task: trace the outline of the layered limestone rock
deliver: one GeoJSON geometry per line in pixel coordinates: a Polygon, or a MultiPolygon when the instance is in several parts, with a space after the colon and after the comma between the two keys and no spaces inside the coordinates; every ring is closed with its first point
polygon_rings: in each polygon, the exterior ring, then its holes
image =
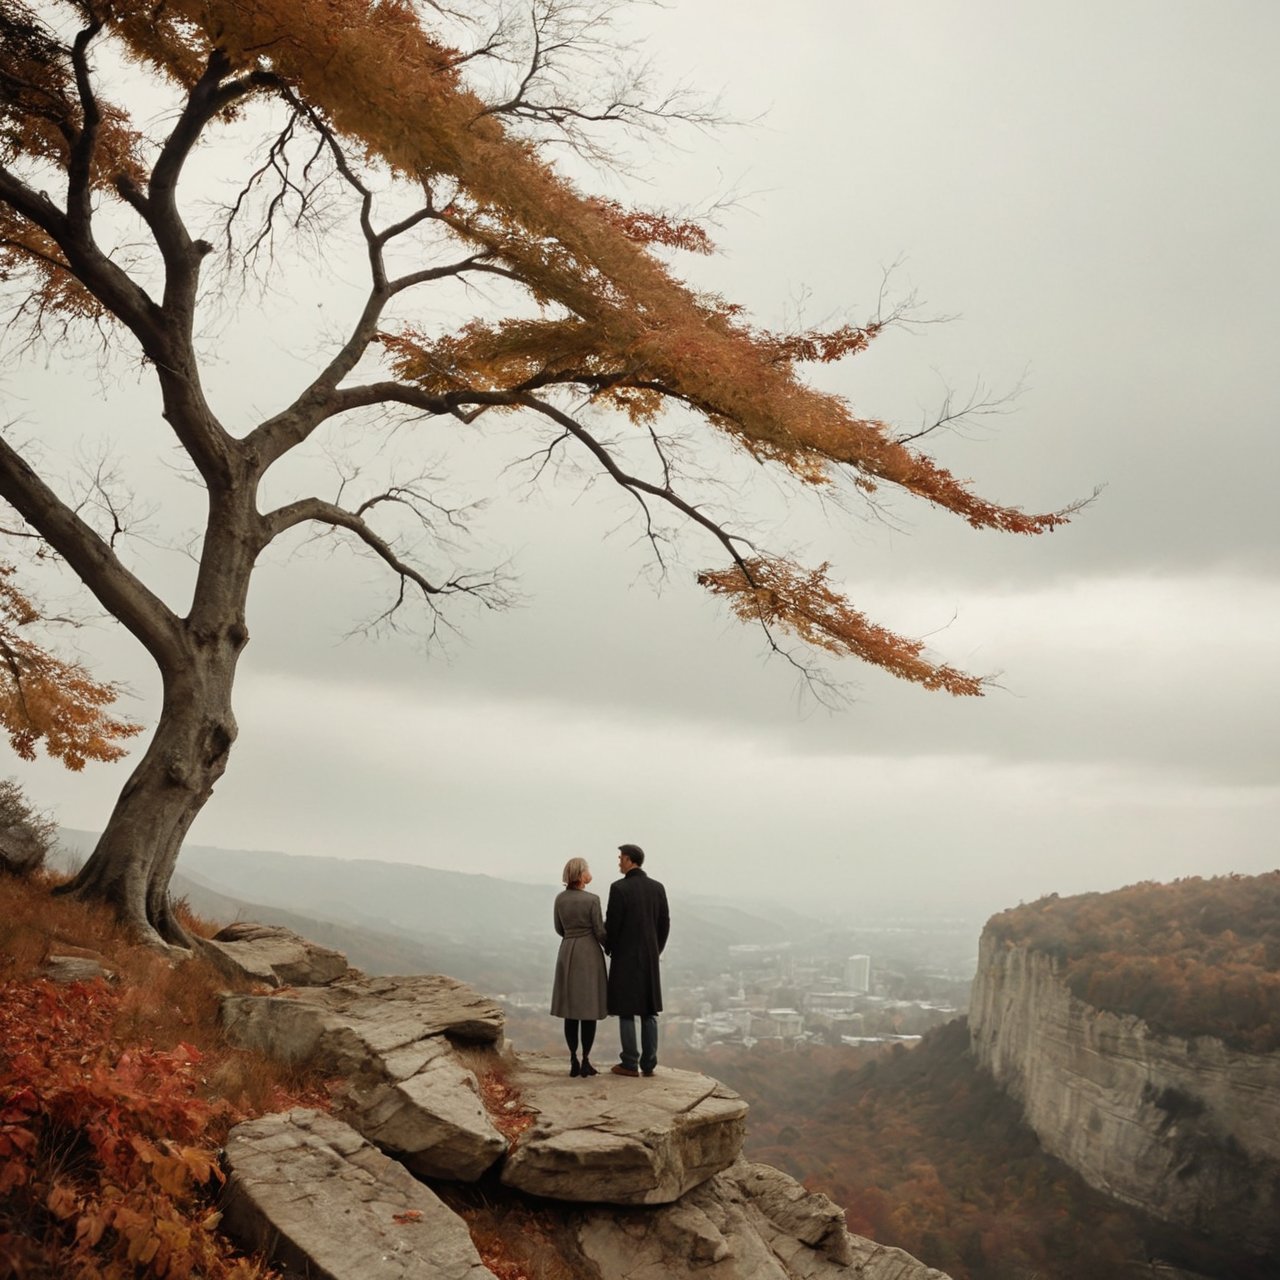
{"type": "Polygon", "coordinates": [[[848,1234],[843,1213],[824,1195],[808,1192],[791,1177],[771,1167],[740,1160],[670,1206],[640,1212],[596,1211],[586,1214],[578,1233],[578,1246],[600,1280],[860,1280],[948,1280],[942,1273],[926,1267],[908,1254],[848,1234]]]}
{"type": "Polygon", "coordinates": [[[319,946],[285,927],[248,922],[237,922],[225,927],[211,939],[203,943],[204,952],[224,971],[273,987],[288,986],[318,986],[334,982],[351,972],[345,956],[335,950],[319,946]]]}
{"type": "MultiPolygon", "coordinates": [[[[261,1250],[300,1274],[337,1280],[404,1280],[425,1275],[441,1280],[485,1280],[492,1273],[482,1268],[465,1224],[428,1189],[341,1122],[312,1111],[299,1110],[242,1124],[230,1133],[224,1155],[229,1175],[223,1201],[225,1227],[246,1249],[261,1250]]],[[[843,1214],[827,1197],[808,1191],[779,1170],[739,1160],[671,1205],[636,1209],[567,1207],[554,1274],[576,1280],[948,1280],[901,1251],[848,1235],[843,1214]]],[[[519,1259],[519,1241],[512,1241],[506,1252],[519,1259]]]]}
{"type": "MultiPolygon", "coordinates": [[[[477,1179],[505,1153],[507,1144],[495,1127],[479,1099],[475,1074],[460,1062],[451,1045],[441,1036],[428,1043],[432,1052],[406,1078],[374,1082],[353,1082],[342,1095],[342,1114],[369,1140],[407,1165],[414,1172],[424,1176],[469,1181],[477,1179]]],[[[393,1060],[390,1070],[400,1065],[393,1060]]]]}
{"type": "Polygon", "coordinates": [[[282,991],[266,996],[230,996],[223,1003],[223,1023],[231,1042],[288,1061],[309,1061],[349,1081],[340,1096],[340,1114],[368,1139],[421,1175],[462,1180],[476,1180],[506,1151],[506,1143],[481,1104],[475,1072],[460,1059],[453,1038],[491,1047],[501,1038],[504,1020],[500,1007],[463,984],[439,975],[373,979],[359,974],[324,987],[282,991]]]}
{"type": "Polygon", "coordinates": [[[1187,1040],[1155,1033],[1140,1019],[1099,1010],[1073,997],[1049,956],[1005,943],[984,932],[969,1014],[973,1052],[1000,1084],[1018,1100],[1044,1148],[1077,1170],[1091,1185],[1157,1217],[1263,1253],[1280,1248],[1280,1053],[1252,1054],[1232,1049],[1210,1036],[1187,1040]]]}
{"type": "Polygon", "coordinates": [[[586,1080],[566,1076],[562,1061],[532,1056],[518,1058],[509,1078],[521,1095],[524,1109],[537,1118],[502,1165],[502,1182],[526,1192],[553,1199],[630,1205],[670,1203],[737,1160],[743,1142],[747,1103],[716,1080],[697,1073],[664,1068],[651,1078],[628,1079],[605,1073],[586,1080]]]}
{"type": "Polygon", "coordinates": [[[289,1061],[309,1061],[337,1074],[368,1073],[392,1079],[406,1079],[436,1054],[435,1038],[443,1034],[467,1041],[493,1045],[502,1038],[505,1022],[501,1007],[464,984],[443,976],[371,977],[358,974],[323,987],[297,989],[264,996],[228,996],[222,1004],[223,1023],[231,1042],[289,1061]]]}
{"type": "Polygon", "coordinates": [[[464,1222],[401,1165],[379,1152],[346,1124],[316,1111],[297,1110],[240,1124],[228,1136],[224,1156],[229,1175],[223,1197],[223,1228],[248,1251],[263,1251],[299,1275],[331,1280],[492,1280],[492,1273],[483,1265],[464,1222]]]}
{"type": "MultiPolygon", "coordinates": [[[[842,1210],[779,1171],[740,1159],[747,1104],[719,1082],[697,1073],[660,1068],[653,1078],[570,1078],[560,1061],[499,1051],[504,1025],[500,1008],[462,984],[444,977],[372,978],[351,974],[326,986],[226,998],[222,1012],[230,1040],[289,1061],[307,1061],[345,1078],[342,1118],[299,1110],[238,1125],[227,1139],[224,1225],[247,1248],[264,1251],[293,1272],[330,1280],[486,1279],[465,1223],[419,1179],[475,1180],[500,1162],[500,1181],[489,1172],[480,1203],[537,1196],[540,1218],[560,1217],[541,1249],[556,1249],[555,1275],[585,1280],[947,1280],[903,1253],[848,1234],[842,1210]],[[488,1061],[505,1076],[515,1106],[533,1121],[509,1149],[483,1109],[473,1065],[488,1061]]],[[[507,1241],[508,1252],[518,1258],[520,1241],[507,1241]]]]}

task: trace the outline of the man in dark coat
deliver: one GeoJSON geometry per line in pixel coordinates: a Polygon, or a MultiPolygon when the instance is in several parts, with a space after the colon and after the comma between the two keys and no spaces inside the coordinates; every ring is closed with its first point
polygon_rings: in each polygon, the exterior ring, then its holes
{"type": "Polygon", "coordinates": [[[659,962],[669,934],[669,914],[665,889],[642,869],[645,854],[637,845],[625,844],[619,847],[619,868],[624,878],[611,884],[605,921],[606,947],[611,959],[608,981],[608,1010],[619,1019],[621,1061],[611,1069],[614,1074],[633,1077],[639,1075],[652,1076],[657,1065],[657,1016],[662,1007],[659,962]],[[637,1048],[635,1017],[640,1017],[640,1042],[637,1048]]]}

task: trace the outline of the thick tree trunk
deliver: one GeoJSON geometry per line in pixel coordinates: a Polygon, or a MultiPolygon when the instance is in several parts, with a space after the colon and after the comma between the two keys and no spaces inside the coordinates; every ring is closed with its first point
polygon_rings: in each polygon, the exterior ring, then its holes
{"type": "Polygon", "coordinates": [[[224,772],[237,729],[230,703],[236,653],[209,653],[196,650],[191,668],[166,681],[162,711],[150,746],[123,789],[90,859],[63,892],[110,904],[126,924],[144,940],[186,946],[191,942],[186,932],[171,910],[168,887],[185,835],[224,772]]]}
{"type": "Polygon", "coordinates": [[[236,666],[248,638],[243,611],[257,546],[247,532],[255,518],[247,485],[213,506],[191,613],[182,623],[176,654],[160,664],[164,684],[162,707],[153,740],[124,787],[94,851],[75,879],[61,890],[80,898],[107,903],[142,941],[189,947],[192,941],[172,910],[168,887],[186,834],[224,772],[237,731],[231,700],[236,666]]]}

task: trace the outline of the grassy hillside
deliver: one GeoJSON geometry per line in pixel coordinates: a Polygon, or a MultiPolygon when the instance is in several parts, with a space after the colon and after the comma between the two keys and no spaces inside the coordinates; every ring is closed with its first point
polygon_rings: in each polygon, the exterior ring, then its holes
{"type": "MultiPolygon", "coordinates": [[[[285,1280],[261,1258],[245,1257],[219,1232],[220,1148],[234,1123],[296,1106],[328,1108],[337,1083],[227,1045],[218,1024],[221,996],[228,990],[251,990],[197,957],[176,957],[133,945],[105,910],[50,895],[57,877],[41,874],[20,878],[0,873],[0,1280],[285,1280]],[[52,955],[91,959],[108,969],[109,977],[58,985],[41,973],[52,955]]],[[[440,1186],[467,1223],[482,1262],[500,1280],[556,1280],[542,1261],[558,1217],[497,1186],[453,1192],[440,1186]]],[[[504,1132],[513,1095],[499,1067],[480,1078],[480,1097],[504,1132]]],[[[187,929],[206,938],[218,927],[180,907],[187,929]]]]}

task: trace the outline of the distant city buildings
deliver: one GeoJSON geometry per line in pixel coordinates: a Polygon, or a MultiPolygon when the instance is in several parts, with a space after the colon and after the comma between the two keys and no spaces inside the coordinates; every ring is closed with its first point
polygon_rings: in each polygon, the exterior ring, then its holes
{"type": "Polygon", "coordinates": [[[957,1010],[947,1002],[896,998],[906,979],[892,967],[874,971],[870,954],[799,957],[791,943],[744,944],[727,947],[729,970],[695,986],[673,985],[667,998],[666,1033],[672,1041],[696,1050],[717,1044],[770,1045],[786,1049],[805,1043],[840,1045],[914,1041],[927,1029],[955,1016],[957,1010]]]}
{"type": "Polygon", "coordinates": [[[871,960],[869,955],[861,954],[848,957],[845,968],[845,984],[850,991],[861,993],[867,993],[870,989],[871,960]]]}
{"type": "MultiPolygon", "coordinates": [[[[955,959],[962,944],[926,920],[913,929],[850,930],[793,942],[741,943],[724,946],[717,956],[705,952],[692,964],[669,959],[664,965],[664,1035],[667,1043],[697,1051],[719,1045],[790,1050],[803,1045],[854,1046],[913,1042],[930,1029],[952,1019],[965,1008],[970,972],[955,959]],[[856,936],[871,931],[884,941],[883,955],[873,939],[856,936]],[[874,945],[877,959],[855,947],[874,945]]],[[[541,986],[534,992],[513,992],[507,1006],[545,1017],[546,993],[541,986]]]]}

